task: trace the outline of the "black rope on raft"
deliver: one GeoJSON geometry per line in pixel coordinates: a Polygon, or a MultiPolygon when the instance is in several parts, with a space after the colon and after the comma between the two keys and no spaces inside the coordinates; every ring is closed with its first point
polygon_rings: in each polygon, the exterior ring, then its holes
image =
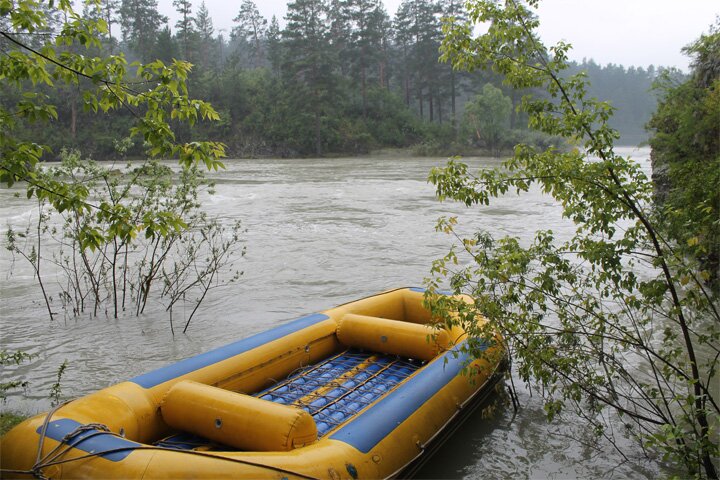
{"type": "MultiPolygon", "coordinates": [[[[146,445],[121,447],[97,452],[90,453],[81,456],[63,460],[56,460],[40,465],[40,468],[46,468],[50,466],[59,465],[100,456],[129,451],[145,450],[174,452],[184,455],[193,455],[241,464],[275,471],[281,473],[309,480],[320,480],[319,477],[315,477],[283,468],[236,458],[225,457],[209,453],[191,450],[186,450],[179,453],[177,449],[146,445]]],[[[34,470],[2,470],[3,473],[14,473],[35,475],[34,470]]],[[[51,480],[44,475],[36,478],[42,478],[46,480],[51,480]]],[[[105,432],[98,432],[98,434],[109,434],[105,432]]],[[[70,451],[73,447],[66,449],[70,451]]],[[[83,438],[76,445],[82,442],[83,438]]]]}
{"type": "Polygon", "coordinates": [[[46,457],[42,457],[42,453],[45,439],[47,435],[47,429],[53,415],[63,407],[73,400],[70,400],[59,404],[49,411],[45,417],[42,424],[35,463],[32,467],[30,471],[33,476],[44,480],[48,478],[42,472],[42,467],[40,465],[62,445],[62,443],[58,445],[55,449],[51,450],[46,457]]]}
{"type": "MultiPolygon", "coordinates": [[[[47,455],[43,456],[42,452],[47,434],[48,427],[52,418],[57,411],[71,401],[69,401],[55,407],[46,415],[41,428],[37,454],[35,464],[28,470],[22,470],[0,469],[0,473],[4,475],[11,474],[20,474],[29,475],[42,480],[52,480],[41,471],[46,468],[114,453],[141,450],[166,451],[180,453],[176,449],[156,446],[142,445],[122,447],[91,453],[68,459],[60,459],[65,455],[86,440],[101,435],[114,435],[106,425],[94,423],[80,425],[64,436],[56,447],[49,451],[47,455]],[[78,435],[87,431],[93,432],[79,439],[74,443],[69,443],[78,435]]],[[[213,454],[191,450],[186,450],[181,453],[205,457],[267,469],[309,480],[320,480],[315,477],[282,468],[241,459],[225,457],[213,454]]]]}

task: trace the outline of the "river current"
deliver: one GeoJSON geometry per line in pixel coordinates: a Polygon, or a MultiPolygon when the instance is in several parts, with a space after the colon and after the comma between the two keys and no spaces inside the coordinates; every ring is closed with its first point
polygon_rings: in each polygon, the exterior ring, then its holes
{"type": "MultiPolygon", "coordinates": [[[[80,396],[140,374],[276,326],[297,317],[392,288],[422,285],[433,260],[447,253],[453,239],[433,229],[439,216],[458,215],[461,230],[488,229],[497,236],[512,235],[529,242],[537,229],[551,228],[559,236],[570,233],[575,227],[561,218],[558,204],[535,190],[521,196],[507,195],[487,207],[467,209],[459,204],[438,202],[426,177],[433,166],[444,164],[445,159],[378,155],[358,158],[227,160],[225,170],[209,175],[217,182],[216,194],[202,198],[204,210],[228,222],[242,220],[247,255],[235,263],[244,275],[230,287],[212,290],[186,334],[171,334],[168,317],[161,307],[147,310],[139,318],[129,314],[117,320],[105,317],[58,318],[51,323],[30,268],[3,248],[0,254],[0,349],[22,350],[37,356],[18,367],[5,367],[0,374],[0,382],[20,376],[29,382],[26,391],[10,394],[1,408],[33,413],[49,409],[49,395],[59,366],[67,359],[68,368],[60,381],[64,398],[80,396]]],[[[608,445],[590,445],[582,441],[578,420],[569,414],[548,424],[538,395],[533,395],[515,378],[521,408],[501,407],[489,419],[475,413],[418,474],[422,478],[651,478],[663,473],[656,463],[647,460],[631,440],[618,439],[627,462],[608,445]]],[[[37,217],[35,202],[26,200],[20,188],[0,189],[0,219],[3,228],[23,229],[37,217]]],[[[618,153],[632,156],[649,172],[649,149],[618,148],[618,153]]],[[[470,158],[463,160],[474,166],[498,166],[500,159],[470,158]]],[[[176,326],[189,312],[175,311],[176,326]]]]}

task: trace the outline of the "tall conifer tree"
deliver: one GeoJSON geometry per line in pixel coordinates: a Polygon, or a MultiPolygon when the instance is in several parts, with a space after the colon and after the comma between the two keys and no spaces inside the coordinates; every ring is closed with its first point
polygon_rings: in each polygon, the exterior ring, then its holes
{"type": "Polygon", "coordinates": [[[123,0],[119,10],[120,22],[122,29],[123,42],[144,62],[152,60],[153,47],[157,39],[161,26],[168,21],[167,17],[158,13],[157,0],[123,0]]]}
{"type": "Polygon", "coordinates": [[[266,36],[267,50],[267,56],[274,74],[280,74],[282,63],[282,55],[281,32],[278,21],[276,16],[273,15],[268,28],[266,36]]]}
{"type": "Polygon", "coordinates": [[[190,60],[190,46],[194,32],[194,20],[192,16],[192,2],[189,0],[173,0],[173,5],[180,16],[175,25],[177,31],[177,35],[180,40],[183,58],[186,60],[190,60]]]}
{"type": "Polygon", "coordinates": [[[197,50],[198,54],[197,63],[206,69],[216,65],[218,60],[218,53],[216,50],[216,45],[217,41],[214,37],[214,25],[211,17],[204,1],[203,1],[198,9],[197,15],[194,20],[197,39],[197,50]]]}
{"type": "Polygon", "coordinates": [[[316,154],[321,155],[323,151],[322,118],[334,106],[332,101],[334,97],[336,84],[333,72],[334,66],[333,57],[329,41],[329,32],[327,6],[323,0],[297,0],[288,4],[288,11],[286,17],[286,27],[282,34],[286,49],[286,56],[283,68],[286,80],[292,91],[296,103],[305,111],[309,112],[312,118],[314,147],[316,154]]]}
{"type": "Polygon", "coordinates": [[[347,4],[348,16],[352,26],[350,38],[350,53],[349,57],[352,67],[351,72],[361,91],[363,116],[367,117],[367,80],[369,69],[376,64],[383,54],[383,47],[387,17],[380,0],[348,0],[347,4]]]}
{"type": "Polygon", "coordinates": [[[255,3],[251,0],[243,0],[238,14],[233,20],[237,25],[233,30],[233,35],[246,41],[252,46],[253,54],[253,65],[256,69],[261,66],[263,62],[263,44],[267,31],[267,21],[260,13],[255,3]]]}

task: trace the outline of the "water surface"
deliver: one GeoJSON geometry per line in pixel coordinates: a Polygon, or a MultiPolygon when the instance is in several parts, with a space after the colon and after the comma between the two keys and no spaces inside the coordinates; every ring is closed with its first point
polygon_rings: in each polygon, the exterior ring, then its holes
{"type": "MultiPolygon", "coordinates": [[[[497,199],[490,207],[467,209],[456,204],[438,202],[426,180],[431,167],[445,163],[445,159],[374,156],[361,158],[228,160],[226,170],[212,175],[217,182],[217,194],[203,198],[205,210],[228,221],[243,220],[247,255],[236,264],[245,274],[230,288],[213,290],[186,334],[171,335],[167,314],[158,306],[139,317],[63,318],[50,322],[31,270],[4,250],[0,254],[0,301],[0,348],[38,354],[34,360],[17,368],[5,368],[0,379],[22,374],[30,383],[26,395],[10,395],[5,406],[31,413],[48,409],[48,397],[58,366],[67,359],[69,366],[61,382],[66,397],[80,396],[184,358],[274,327],[290,319],[388,289],[404,286],[419,286],[429,273],[431,261],[447,253],[452,239],[433,230],[439,216],[459,215],[461,231],[485,228],[499,235],[516,235],[529,242],[537,229],[551,228],[559,236],[570,234],[574,227],[561,219],[559,207],[553,200],[536,192],[497,199]]],[[[632,442],[620,439],[621,447],[632,462],[625,462],[607,445],[598,450],[575,440],[578,420],[571,416],[547,425],[540,400],[516,381],[522,408],[515,414],[511,408],[500,408],[490,420],[475,414],[419,474],[424,478],[654,478],[658,467],[644,459],[632,442]]],[[[25,228],[35,217],[34,203],[12,194],[21,190],[0,189],[0,218],[4,227],[25,228]]],[[[632,155],[649,171],[648,150],[619,149],[620,153],[632,155]]],[[[496,166],[499,159],[472,158],[465,161],[477,166],[496,166]]],[[[175,311],[176,323],[191,312],[175,311]]]]}

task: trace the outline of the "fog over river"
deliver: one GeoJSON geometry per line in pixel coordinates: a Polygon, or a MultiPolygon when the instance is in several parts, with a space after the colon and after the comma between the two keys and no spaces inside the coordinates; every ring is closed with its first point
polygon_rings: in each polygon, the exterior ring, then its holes
{"type": "MultiPolygon", "coordinates": [[[[247,230],[244,236],[248,254],[236,264],[244,273],[237,284],[212,291],[194,318],[187,334],[171,334],[167,315],[161,306],[149,307],[140,318],[129,314],[117,320],[104,317],[58,318],[50,322],[40,291],[27,265],[4,249],[0,253],[0,349],[23,350],[38,356],[19,367],[5,367],[0,374],[0,382],[22,375],[29,383],[26,393],[9,395],[3,408],[35,413],[49,408],[48,395],[59,367],[66,358],[69,366],[62,380],[63,395],[71,399],[179,360],[280,325],[288,320],[388,289],[404,286],[421,286],[433,260],[447,253],[452,238],[433,230],[438,216],[459,215],[461,232],[484,227],[497,235],[516,235],[529,242],[537,229],[549,228],[560,235],[573,231],[573,224],[561,219],[559,206],[550,198],[534,192],[520,196],[508,195],[488,207],[468,209],[458,204],[438,202],[426,178],[432,166],[444,164],[444,159],[379,155],[355,158],[227,160],[225,170],[210,175],[217,183],[216,194],[202,198],[205,210],[229,223],[239,218],[247,230]]],[[[538,395],[533,395],[515,378],[521,406],[516,415],[510,406],[500,408],[490,420],[474,414],[419,475],[425,478],[650,478],[666,474],[653,462],[645,460],[633,441],[619,440],[630,462],[626,462],[606,444],[599,451],[575,439],[580,422],[570,414],[548,425],[538,395]]],[[[26,200],[21,186],[0,189],[0,217],[3,228],[23,229],[36,218],[36,202],[26,200]]],[[[649,171],[649,149],[618,148],[619,153],[631,155],[649,171]]],[[[496,166],[501,160],[489,158],[464,159],[474,166],[496,166]]],[[[176,326],[191,312],[175,311],[176,326]]]]}

